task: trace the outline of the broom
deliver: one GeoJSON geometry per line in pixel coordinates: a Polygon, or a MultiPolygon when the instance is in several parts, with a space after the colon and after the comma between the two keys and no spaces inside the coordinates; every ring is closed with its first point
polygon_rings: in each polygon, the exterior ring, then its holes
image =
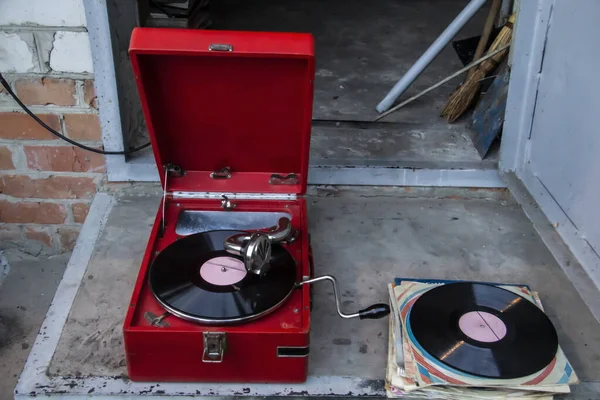
{"type": "MultiPolygon", "coordinates": [[[[508,51],[508,49],[497,54],[484,62],[469,76],[465,80],[451,95],[441,114],[449,122],[454,122],[469,109],[480,90],[481,80],[497,67],[506,55],[508,51]]],[[[515,20],[515,15],[513,13],[488,50],[488,54],[510,43],[512,38],[513,25],[515,20]]]]}
{"type": "MultiPolygon", "coordinates": [[[[484,54],[492,29],[493,29],[495,20],[497,15],[500,10],[502,4],[502,0],[493,0],[487,17],[484,26],[483,31],[473,56],[473,60],[477,60],[481,58],[484,54]]],[[[472,75],[478,68],[474,68],[469,70],[467,76],[472,75]]]]}

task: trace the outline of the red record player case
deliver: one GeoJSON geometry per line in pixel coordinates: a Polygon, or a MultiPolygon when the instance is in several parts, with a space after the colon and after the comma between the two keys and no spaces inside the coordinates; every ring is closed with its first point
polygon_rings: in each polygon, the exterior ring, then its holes
{"type": "Polygon", "coordinates": [[[185,210],[208,210],[228,212],[253,211],[287,212],[291,217],[292,225],[300,231],[298,239],[286,247],[297,263],[297,280],[311,276],[305,200],[302,195],[306,193],[312,108],[314,71],[314,47],[312,35],[303,34],[136,28],[131,38],[130,55],[155,158],[166,194],[164,208],[165,229],[162,229],[162,201],[157,213],[124,324],[124,338],[129,377],[135,381],[276,382],[303,382],[307,377],[310,313],[309,285],[300,287],[275,311],[252,322],[229,326],[204,325],[169,316],[163,320],[169,326],[154,326],[143,316],[149,312],[159,316],[165,312],[155,299],[148,286],[147,271],[156,254],[177,239],[175,227],[179,213],[185,210]],[[225,349],[221,362],[205,362],[205,334],[215,331],[224,337],[225,349]],[[223,211],[220,195],[230,194],[236,207],[231,211],[223,211]],[[213,179],[211,173],[229,166],[231,173],[230,179],[213,179]],[[177,165],[185,174],[169,173],[165,182],[166,165],[177,165]],[[296,179],[281,179],[294,173],[296,179]]]}

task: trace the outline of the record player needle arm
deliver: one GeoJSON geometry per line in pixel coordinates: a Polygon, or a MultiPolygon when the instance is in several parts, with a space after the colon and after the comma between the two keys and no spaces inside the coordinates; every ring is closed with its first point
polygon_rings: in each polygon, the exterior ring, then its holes
{"type": "Polygon", "coordinates": [[[246,272],[246,269],[244,268],[236,268],[230,265],[221,264],[213,261],[210,261],[210,263],[221,267],[227,269],[235,270],[239,271],[246,272]]]}

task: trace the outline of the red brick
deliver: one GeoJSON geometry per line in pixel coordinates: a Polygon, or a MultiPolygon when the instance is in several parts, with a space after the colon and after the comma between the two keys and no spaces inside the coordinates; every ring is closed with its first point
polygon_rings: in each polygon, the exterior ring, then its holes
{"type": "Polygon", "coordinates": [[[38,198],[43,199],[54,198],[58,199],[81,198],[91,198],[96,192],[96,185],[93,178],[86,177],[52,176],[45,178],[35,178],[25,175],[5,175],[0,177],[0,193],[20,198],[38,198]]]}
{"type": "MultiPolygon", "coordinates": [[[[0,138],[5,139],[26,139],[43,140],[58,139],[52,134],[40,125],[27,114],[12,112],[0,113],[0,138]]],[[[38,114],[37,116],[45,123],[54,129],[60,132],[60,125],[58,116],[49,114],[38,114]]]]}
{"type": "Polygon", "coordinates": [[[103,155],[94,153],[72,146],[24,146],[24,150],[26,157],[28,167],[35,170],[54,171],[89,172],[105,172],[105,161],[103,155]]]}
{"type": "Polygon", "coordinates": [[[101,141],[101,132],[99,120],[97,114],[68,114],[64,116],[65,130],[68,137],[76,140],[101,141]]]}
{"type": "Polygon", "coordinates": [[[76,223],[84,223],[85,220],[89,211],[89,204],[87,203],[76,203],[72,204],[72,211],[75,224],[76,223]]]}
{"type": "Polygon", "coordinates": [[[91,107],[98,109],[97,108],[97,98],[92,80],[85,80],[84,83],[84,102],[91,107]]]}
{"type": "Polygon", "coordinates": [[[75,246],[79,233],[79,228],[67,227],[59,227],[56,231],[58,238],[60,249],[62,252],[71,251],[75,246]]]}
{"type": "Polygon", "coordinates": [[[52,248],[52,238],[50,234],[46,230],[38,228],[29,227],[25,229],[25,235],[28,239],[40,242],[44,244],[47,248],[52,248]]]}
{"type": "Polygon", "coordinates": [[[9,223],[28,223],[51,224],[61,224],[65,223],[67,217],[67,213],[64,205],[51,203],[35,202],[25,202],[15,203],[4,200],[0,200],[0,222],[9,223]]]}
{"type": "Polygon", "coordinates": [[[12,159],[12,153],[10,149],[8,147],[4,146],[0,146],[0,170],[8,170],[13,169],[15,168],[12,159]]]}
{"type": "Polygon", "coordinates": [[[75,96],[75,81],[71,79],[45,78],[24,78],[16,81],[15,85],[16,93],[24,104],[31,105],[43,105],[52,104],[62,106],[72,106],[76,104],[75,96]]]}

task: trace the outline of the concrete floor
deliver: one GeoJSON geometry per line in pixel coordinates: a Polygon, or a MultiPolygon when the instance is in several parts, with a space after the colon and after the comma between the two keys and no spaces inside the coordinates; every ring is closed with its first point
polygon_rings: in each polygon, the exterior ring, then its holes
{"type": "MultiPolygon", "coordinates": [[[[359,0],[308,0],[295,2],[286,0],[213,0],[212,5],[216,19],[211,29],[264,31],[309,32],[314,35],[316,47],[316,70],[311,149],[311,166],[343,165],[404,166],[419,168],[470,168],[487,169],[497,165],[497,150],[492,150],[483,162],[471,143],[468,126],[471,118],[465,118],[451,125],[438,116],[449,95],[461,81],[460,77],[424,96],[398,112],[386,117],[382,123],[370,122],[378,115],[375,106],[454,18],[466,4],[464,0],[385,0],[366,2],[359,0]]],[[[460,69],[462,65],[451,45],[441,53],[399,100],[410,97],[460,69]]],[[[457,39],[480,35],[487,11],[484,6],[458,35],[457,39]]],[[[153,163],[151,152],[140,152],[133,157],[141,162],[153,163]]]]}
{"type": "MultiPolygon", "coordinates": [[[[292,2],[285,0],[214,0],[215,22],[211,29],[309,32],[314,35],[316,46],[316,68],[311,165],[394,165],[428,163],[426,167],[439,168],[439,163],[449,163],[455,167],[486,167],[473,147],[469,138],[468,117],[452,125],[447,124],[438,114],[461,78],[456,79],[414,102],[402,110],[389,116],[381,124],[367,123],[377,116],[376,105],[454,18],[467,3],[463,0],[386,0],[367,2],[360,0],[309,0],[292,2]]],[[[461,68],[461,63],[451,46],[447,46],[400,99],[406,99],[461,68]]],[[[480,35],[487,10],[484,6],[457,36],[457,39],[480,35]]],[[[494,151],[488,158],[488,162],[497,163],[494,151]]]]}
{"type": "Polygon", "coordinates": [[[70,253],[45,259],[33,257],[10,250],[6,255],[9,267],[9,273],[0,285],[0,400],[6,400],[13,399],[13,390],[54,294],[69,259],[70,253]]]}
{"type": "MultiPolygon", "coordinates": [[[[508,193],[501,191],[443,189],[355,188],[311,188],[308,208],[316,274],[334,274],[340,282],[345,307],[350,311],[386,299],[385,285],[396,277],[454,279],[528,284],[539,293],[547,312],[557,329],[561,345],[583,382],[600,382],[600,325],[541,240],[523,212],[508,193]]],[[[121,196],[111,212],[103,232],[96,246],[50,366],[49,374],[67,376],[73,388],[84,382],[76,376],[96,375],[119,378],[126,374],[120,327],[158,202],[158,197],[139,194],[121,196]]],[[[385,369],[387,326],[385,321],[340,320],[335,313],[330,286],[315,285],[312,318],[310,376],[350,376],[381,384],[385,369]]],[[[598,398],[587,383],[569,398],[598,398]]]]}
{"type": "Polygon", "coordinates": [[[136,195],[121,197],[117,206],[111,212],[83,279],[75,302],[72,307],[68,321],[48,371],[50,375],[82,376],[126,376],[126,367],[123,349],[122,326],[133,288],[160,200],[157,196],[136,195]]]}
{"type": "MultiPolygon", "coordinates": [[[[497,143],[483,162],[472,144],[468,127],[471,118],[464,118],[454,124],[448,124],[439,114],[449,95],[462,79],[460,77],[426,95],[378,123],[371,122],[378,115],[375,106],[454,18],[467,3],[463,0],[383,0],[368,2],[361,0],[308,0],[300,1],[276,0],[213,0],[212,7],[215,17],[211,29],[308,32],[314,34],[316,47],[316,71],[310,165],[314,167],[325,166],[362,166],[381,167],[394,166],[424,169],[466,169],[485,170],[496,168],[498,158],[497,143]]],[[[452,46],[448,45],[400,99],[406,99],[460,69],[462,65],[452,46]]],[[[484,6],[456,37],[460,39],[480,35],[487,11],[484,6]]],[[[133,161],[154,165],[152,152],[148,151],[134,154],[133,161]]]]}

